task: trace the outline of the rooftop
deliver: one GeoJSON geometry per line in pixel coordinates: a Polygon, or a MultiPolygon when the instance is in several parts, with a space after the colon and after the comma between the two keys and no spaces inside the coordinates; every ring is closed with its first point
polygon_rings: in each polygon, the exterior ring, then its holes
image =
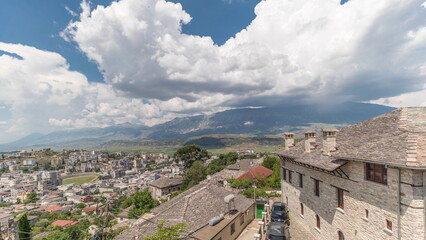
{"type": "Polygon", "coordinates": [[[194,231],[206,225],[210,219],[221,214],[228,212],[228,206],[224,201],[224,197],[230,194],[235,194],[235,208],[239,211],[244,211],[250,207],[253,203],[253,200],[246,198],[246,197],[229,191],[224,188],[212,183],[204,182],[193,187],[167,202],[155,208],[151,211],[152,215],[150,220],[156,223],[154,224],[143,219],[139,219],[135,226],[123,232],[114,239],[118,240],[123,239],[141,239],[145,236],[154,234],[157,231],[157,224],[163,220],[165,220],[164,225],[167,227],[182,223],[188,224],[188,232],[194,231]]]}
{"type": "Polygon", "coordinates": [[[322,153],[322,145],[323,141],[321,136],[316,137],[315,149],[308,153],[304,151],[304,141],[300,142],[288,150],[281,150],[276,154],[291,158],[295,161],[330,171],[333,171],[347,162],[346,160],[370,161],[380,163],[405,167],[426,167],[426,107],[413,107],[411,108],[401,108],[368,120],[353,125],[342,129],[337,132],[336,143],[336,151],[332,152],[330,156],[327,156],[322,153]]]}
{"type": "Polygon", "coordinates": [[[149,185],[159,188],[165,188],[180,185],[183,183],[183,177],[179,176],[173,177],[175,178],[162,177],[156,180],[149,183],[149,185]]]}
{"type": "Polygon", "coordinates": [[[243,179],[254,180],[258,178],[264,178],[268,177],[272,175],[273,171],[263,166],[259,166],[249,170],[237,178],[238,179],[243,179]]]}

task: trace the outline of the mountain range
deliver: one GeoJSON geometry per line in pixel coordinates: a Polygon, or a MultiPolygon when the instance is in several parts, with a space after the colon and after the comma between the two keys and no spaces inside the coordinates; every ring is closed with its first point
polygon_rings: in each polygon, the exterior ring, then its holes
{"type": "Polygon", "coordinates": [[[108,147],[108,143],[127,142],[135,142],[147,140],[154,140],[163,141],[175,139],[184,139],[199,136],[214,134],[272,135],[280,134],[287,131],[291,131],[299,134],[306,130],[319,130],[325,127],[333,127],[340,128],[389,112],[395,108],[373,104],[348,102],[342,104],[325,107],[309,106],[288,106],[233,109],[208,115],[204,115],[176,118],[168,122],[150,127],[142,125],[130,124],[115,125],[103,128],[89,128],[58,131],[45,134],[35,133],[13,142],[0,145],[0,150],[17,150],[29,148],[43,148],[47,147],[56,148],[95,148],[99,146],[108,147]]]}

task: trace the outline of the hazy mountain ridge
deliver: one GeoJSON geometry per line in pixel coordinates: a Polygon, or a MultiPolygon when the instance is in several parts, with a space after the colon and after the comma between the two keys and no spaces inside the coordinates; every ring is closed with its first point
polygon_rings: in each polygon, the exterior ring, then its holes
{"type": "MultiPolygon", "coordinates": [[[[101,128],[90,128],[59,131],[46,134],[32,134],[14,142],[0,145],[0,150],[16,150],[26,148],[39,148],[43,147],[62,148],[101,147],[113,142],[113,145],[128,144],[136,144],[144,140],[160,140],[185,139],[199,136],[215,134],[274,135],[287,131],[302,132],[308,128],[318,129],[324,126],[334,126],[339,128],[371,118],[393,110],[394,108],[379,105],[359,103],[347,103],[331,107],[319,109],[314,106],[291,106],[256,108],[246,108],[229,110],[209,115],[201,115],[189,117],[177,118],[171,121],[151,127],[140,125],[125,124],[101,128]]],[[[225,144],[215,139],[203,139],[207,142],[211,141],[212,146],[225,144]]]]}

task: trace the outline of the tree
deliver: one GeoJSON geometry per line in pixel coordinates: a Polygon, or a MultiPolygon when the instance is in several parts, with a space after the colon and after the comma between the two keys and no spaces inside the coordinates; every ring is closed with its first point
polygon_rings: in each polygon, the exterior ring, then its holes
{"type": "Polygon", "coordinates": [[[31,238],[31,228],[30,224],[28,220],[27,213],[25,213],[19,217],[18,229],[19,229],[18,235],[20,240],[30,240],[31,238]]]}
{"type": "Polygon", "coordinates": [[[273,170],[273,168],[276,162],[280,163],[279,162],[279,158],[274,156],[267,156],[264,160],[262,164],[265,167],[269,169],[273,170]]]}
{"type": "Polygon", "coordinates": [[[134,219],[138,218],[145,213],[149,211],[153,208],[159,205],[158,201],[152,198],[151,193],[147,190],[143,191],[137,192],[131,197],[131,208],[129,211],[129,218],[134,219]]]}
{"type": "Polygon", "coordinates": [[[197,184],[201,181],[207,178],[207,167],[205,166],[204,165],[202,161],[195,161],[190,168],[187,169],[184,174],[183,187],[183,189],[187,189],[197,184]]]}
{"type": "Polygon", "coordinates": [[[86,207],[87,206],[83,203],[80,203],[76,204],[76,207],[80,209],[82,209],[86,207]]]}
{"type": "Polygon", "coordinates": [[[33,191],[29,193],[28,193],[25,200],[24,199],[24,204],[33,203],[34,203],[38,200],[37,195],[37,193],[33,191]]]}
{"type": "Polygon", "coordinates": [[[166,240],[179,239],[183,239],[185,238],[180,238],[181,233],[185,232],[187,230],[187,226],[185,223],[181,223],[167,228],[163,226],[165,221],[163,219],[158,225],[157,233],[153,235],[144,237],[143,240],[166,240]]]}
{"type": "Polygon", "coordinates": [[[188,145],[179,149],[174,153],[174,157],[176,161],[180,160],[184,162],[184,167],[187,168],[191,167],[191,166],[194,162],[198,160],[202,160],[206,158],[208,158],[208,153],[206,149],[204,149],[197,145],[188,145]]]}

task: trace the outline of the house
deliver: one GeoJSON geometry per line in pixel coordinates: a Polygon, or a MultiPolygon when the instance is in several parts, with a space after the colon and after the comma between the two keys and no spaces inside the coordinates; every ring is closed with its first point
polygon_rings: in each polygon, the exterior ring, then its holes
{"type": "Polygon", "coordinates": [[[306,132],[304,140],[294,145],[294,133],[285,133],[285,149],[277,153],[281,160],[282,174],[282,201],[288,205],[292,221],[297,221],[317,239],[425,239],[426,173],[426,108],[401,108],[385,114],[342,129],[323,129],[321,137],[315,132],[306,132]]]}
{"type": "Polygon", "coordinates": [[[234,240],[240,233],[255,217],[255,208],[253,200],[249,199],[244,196],[230,191],[214,183],[208,182],[202,182],[172,199],[151,210],[151,213],[145,215],[140,219],[130,228],[124,231],[117,236],[114,240],[141,239],[157,232],[158,223],[164,221],[164,227],[170,227],[182,223],[186,223],[188,228],[186,232],[191,234],[195,239],[204,239],[202,240],[213,239],[218,240],[222,236],[222,240],[234,240]],[[214,228],[209,228],[209,221],[216,217],[219,217],[222,213],[224,216],[214,228]],[[202,235],[208,231],[210,235],[202,235]],[[206,238],[206,236],[214,236],[214,238],[206,238]],[[225,234],[231,235],[225,238],[225,234]],[[226,202],[225,198],[231,201],[226,202]],[[149,218],[149,221],[144,220],[149,218]]]}
{"type": "Polygon", "coordinates": [[[226,168],[230,170],[241,171],[247,171],[253,168],[258,166],[262,163],[263,159],[238,159],[236,163],[233,164],[226,167],[226,168]]]}
{"type": "Polygon", "coordinates": [[[180,190],[180,186],[183,182],[183,177],[179,176],[173,177],[175,178],[162,177],[156,180],[149,183],[150,188],[153,198],[159,200],[163,198],[167,195],[180,190]]]}
{"type": "Polygon", "coordinates": [[[273,173],[273,171],[263,166],[259,166],[249,170],[237,178],[237,179],[256,180],[260,178],[266,178],[272,175],[273,173]]]}
{"type": "Polygon", "coordinates": [[[56,226],[65,227],[74,225],[78,223],[78,221],[64,220],[57,220],[53,222],[49,225],[56,226]]]}

